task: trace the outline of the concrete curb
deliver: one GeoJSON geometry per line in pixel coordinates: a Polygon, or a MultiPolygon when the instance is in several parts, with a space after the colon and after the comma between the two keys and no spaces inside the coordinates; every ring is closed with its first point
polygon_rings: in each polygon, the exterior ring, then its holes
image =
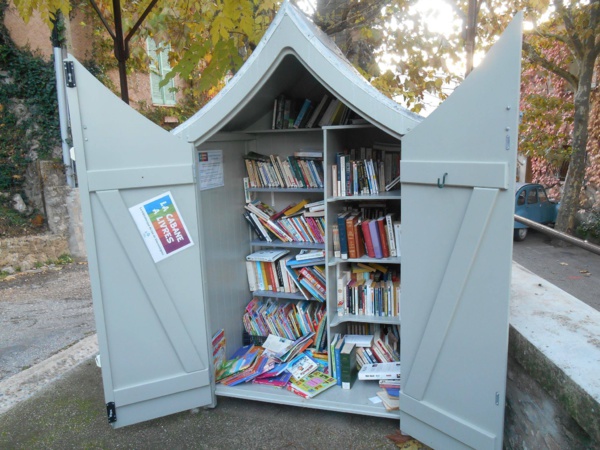
{"type": "Polygon", "coordinates": [[[72,346],[56,354],[42,362],[11,377],[1,382],[0,383],[0,414],[3,414],[18,403],[30,397],[60,377],[64,374],[92,356],[98,353],[98,346],[96,333],[83,339],[72,346]]]}

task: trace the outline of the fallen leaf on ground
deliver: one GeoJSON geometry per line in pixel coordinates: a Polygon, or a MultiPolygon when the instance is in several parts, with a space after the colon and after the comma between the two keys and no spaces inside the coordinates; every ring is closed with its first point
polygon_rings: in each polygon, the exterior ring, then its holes
{"type": "Polygon", "coordinates": [[[564,262],[561,262],[560,265],[567,266],[568,266],[568,263],[564,262]]]}

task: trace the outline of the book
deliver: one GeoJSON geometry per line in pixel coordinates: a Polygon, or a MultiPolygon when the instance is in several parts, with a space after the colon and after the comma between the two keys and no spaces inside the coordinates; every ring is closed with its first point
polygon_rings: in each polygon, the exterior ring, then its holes
{"type": "Polygon", "coordinates": [[[394,231],[394,235],[396,246],[397,256],[401,256],[401,222],[399,221],[394,221],[393,223],[394,231]]]}
{"type": "Polygon", "coordinates": [[[329,100],[329,97],[326,93],[321,99],[321,100],[317,106],[313,111],[311,116],[306,124],[306,128],[313,128],[320,118],[324,111],[327,104],[329,100]]]}
{"type": "Polygon", "coordinates": [[[379,239],[379,232],[376,220],[371,220],[369,223],[369,229],[373,247],[375,258],[382,258],[383,256],[382,248],[381,243],[379,239]]]}
{"type": "Polygon", "coordinates": [[[317,370],[307,375],[299,381],[293,380],[290,382],[294,389],[292,392],[297,393],[296,390],[306,395],[305,398],[311,398],[323,392],[336,384],[336,379],[317,370]]]}
{"type": "Polygon", "coordinates": [[[333,357],[335,359],[336,371],[336,377],[337,385],[342,386],[342,382],[341,369],[342,369],[341,362],[341,350],[344,344],[344,338],[342,335],[335,345],[333,357]]]}
{"type": "Polygon", "coordinates": [[[346,232],[346,218],[350,215],[350,211],[345,211],[347,212],[340,213],[337,218],[338,224],[338,229],[340,237],[340,257],[343,259],[348,259],[348,238],[346,232]]]}
{"type": "Polygon", "coordinates": [[[358,380],[367,380],[372,379],[376,380],[389,379],[401,379],[401,362],[387,362],[387,363],[364,364],[358,373],[358,380]]]}
{"type": "Polygon", "coordinates": [[[396,244],[394,236],[393,219],[393,213],[389,213],[385,215],[387,239],[391,258],[398,256],[396,244]]]}
{"type": "Polygon", "coordinates": [[[390,396],[389,395],[384,389],[383,391],[381,391],[377,392],[377,396],[381,399],[384,406],[387,411],[399,410],[399,398],[394,398],[390,396]]]}
{"type": "Polygon", "coordinates": [[[374,335],[348,334],[344,336],[346,343],[352,343],[359,347],[372,347],[374,340],[374,335]]]}
{"type": "Polygon", "coordinates": [[[309,99],[305,99],[303,104],[293,124],[293,128],[300,128],[300,126],[311,105],[311,101],[309,99]]]}
{"type": "Polygon", "coordinates": [[[345,223],[347,240],[348,254],[349,259],[358,258],[358,251],[356,247],[356,239],[355,235],[356,225],[358,221],[359,215],[357,212],[346,217],[345,223]]]}
{"type": "Polygon", "coordinates": [[[368,219],[362,221],[361,224],[367,254],[370,258],[374,258],[375,256],[371,234],[369,224],[372,221],[368,219]]]}
{"type": "Polygon", "coordinates": [[[379,238],[381,245],[383,258],[388,258],[390,255],[387,237],[387,233],[385,227],[385,217],[380,217],[376,220],[378,228],[379,234],[379,238]]]}
{"type": "Polygon", "coordinates": [[[319,258],[323,259],[325,256],[325,250],[301,250],[295,257],[297,261],[301,261],[314,259],[319,258]]]}
{"type": "Polygon", "coordinates": [[[264,249],[252,253],[252,254],[246,256],[246,261],[252,261],[273,262],[289,253],[289,250],[279,249],[264,249]]]}
{"type": "Polygon", "coordinates": [[[341,375],[342,389],[351,389],[357,377],[356,352],[356,348],[355,344],[349,343],[345,343],[340,352],[341,375]]]}
{"type": "Polygon", "coordinates": [[[219,371],[226,359],[226,342],[225,331],[224,329],[220,329],[213,335],[212,339],[213,361],[213,365],[215,372],[219,371]]]}
{"type": "Polygon", "coordinates": [[[332,235],[333,245],[334,257],[336,258],[340,258],[341,256],[340,239],[339,232],[339,228],[337,224],[333,224],[335,225],[332,225],[332,235]]]}
{"type": "Polygon", "coordinates": [[[318,369],[318,365],[315,361],[305,354],[300,354],[294,359],[288,363],[286,370],[291,373],[293,381],[300,381],[306,376],[318,369]]]}

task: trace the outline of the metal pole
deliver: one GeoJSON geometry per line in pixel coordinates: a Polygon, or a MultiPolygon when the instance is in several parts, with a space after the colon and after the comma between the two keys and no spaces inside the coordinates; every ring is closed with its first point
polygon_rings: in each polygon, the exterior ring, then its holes
{"type": "Polygon", "coordinates": [[[114,46],[115,56],[118,62],[120,83],[121,95],[122,100],[129,105],[129,100],[126,69],[126,63],[128,56],[125,46],[123,31],[121,11],[120,0],[113,0],[113,15],[115,23],[115,35],[114,46]]]}
{"type": "Polygon", "coordinates": [[[514,217],[516,221],[524,224],[531,228],[555,238],[563,240],[569,243],[582,248],[596,254],[600,255],[600,246],[595,245],[588,242],[556,230],[515,214],[514,217]]]}
{"type": "Polygon", "coordinates": [[[70,155],[70,148],[67,142],[69,137],[68,122],[68,114],[65,93],[64,71],[62,61],[63,59],[61,47],[53,47],[54,62],[54,66],[56,78],[57,98],[58,102],[59,122],[60,127],[63,161],[65,168],[66,179],[68,186],[74,188],[75,184],[72,163],[70,155]]]}

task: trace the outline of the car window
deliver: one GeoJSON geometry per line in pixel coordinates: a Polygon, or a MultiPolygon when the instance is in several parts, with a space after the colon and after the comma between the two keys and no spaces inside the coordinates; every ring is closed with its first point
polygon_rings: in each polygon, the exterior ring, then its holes
{"type": "Polygon", "coordinates": [[[527,194],[527,204],[533,204],[537,203],[537,191],[534,187],[534,189],[530,189],[527,194]]]}
{"type": "Polygon", "coordinates": [[[548,199],[545,191],[542,187],[538,187],[538,196],[540,203],[543,203],[548,201],[548,199]]]}
{"type": "Polygon", "coordinates": [[[526,194],[526,193],[523,189],[518,195],[517,201],[517,205],[519,205],[520,206],[525,204],[526,194]]]}

